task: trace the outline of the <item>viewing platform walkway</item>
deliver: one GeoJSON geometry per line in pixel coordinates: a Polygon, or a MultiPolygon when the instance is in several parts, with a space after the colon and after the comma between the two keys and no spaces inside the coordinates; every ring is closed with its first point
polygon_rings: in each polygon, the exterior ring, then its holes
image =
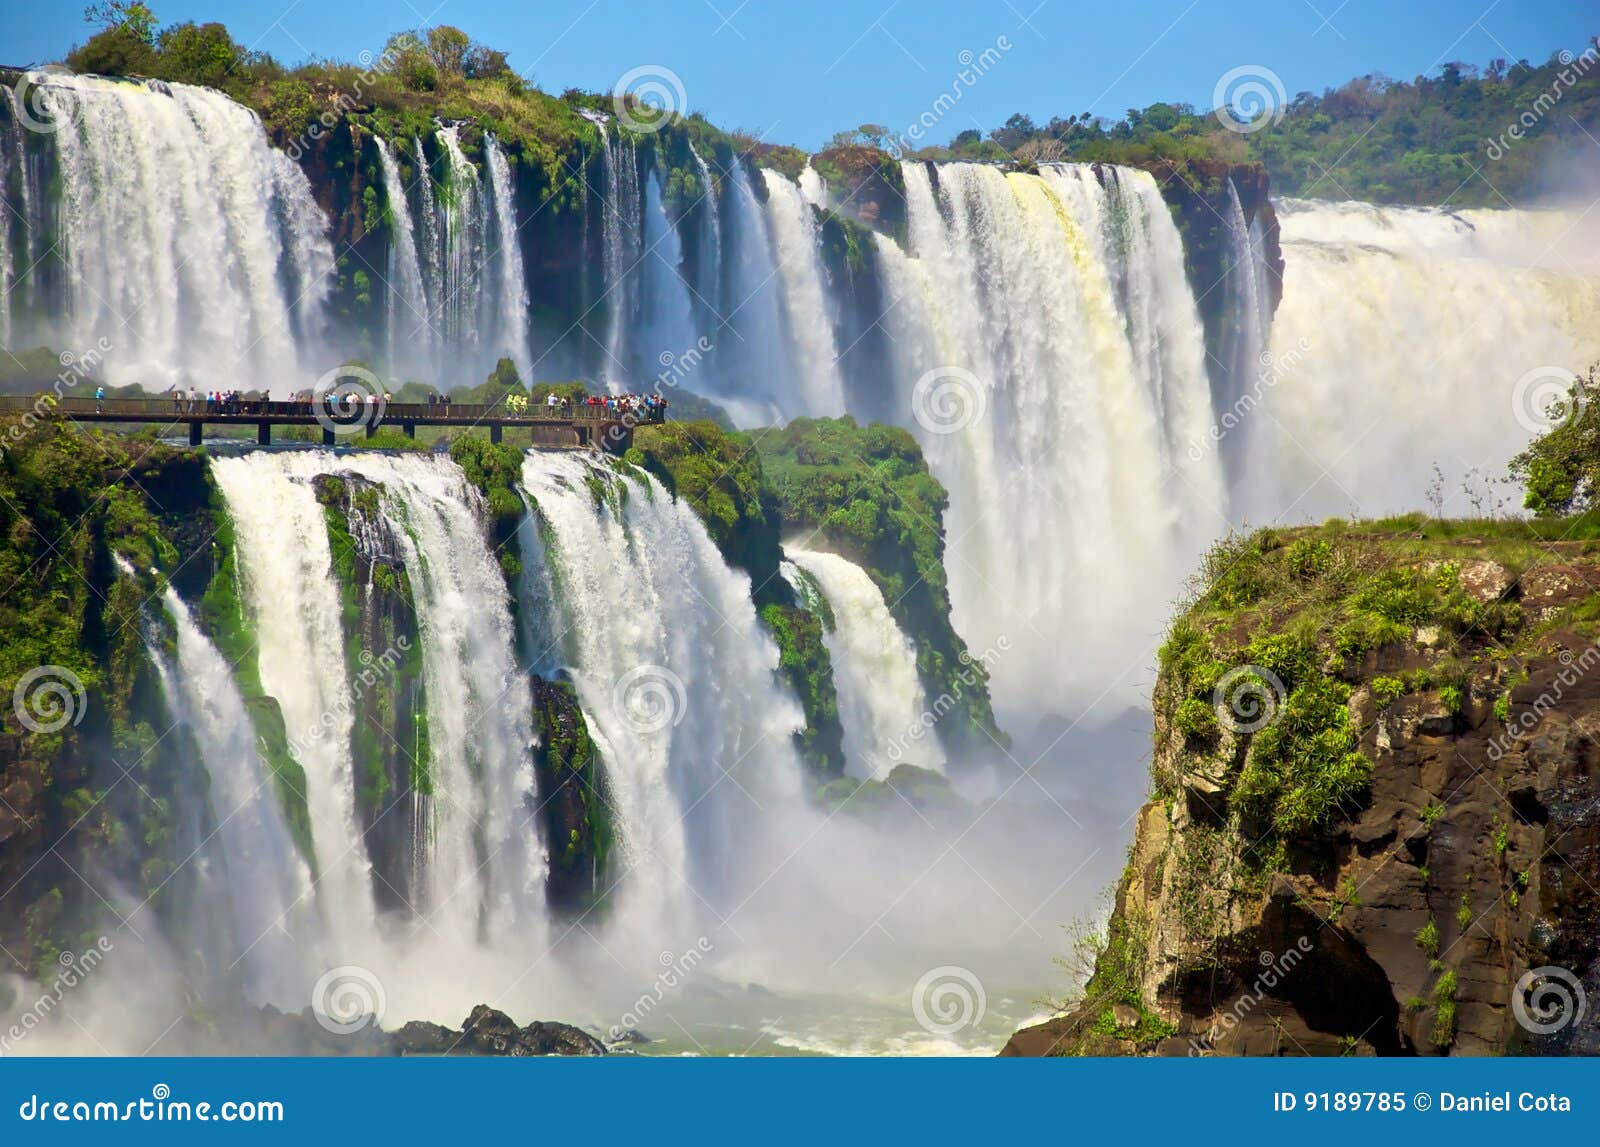
{"type": "Polygon", "coordinates": [[[244,400],[222,403],[170,398],[112,399],[0,396],[0,415],[22,415],[31,411],[42,417],[63,417],[74,421],[186,426],[190,445],[201,446],[205,426],[256,426],[258,444],[270,445],[274,426],[321,427],[323,446],[336,446],[341,439],[361,435],[372,437],[382,427],[396,428],[413,439],[419,426],[456,427],[487,427],[491,441],[501,443],[506,429],[527,429],[531,446],[595,448],[619,455],[631,446],[634,426],[665,421],[664,411],[640,409],[628,411],[585,405],[552,408],[542,405],[511,411],[503,404],[361,402],[244,400]]]}

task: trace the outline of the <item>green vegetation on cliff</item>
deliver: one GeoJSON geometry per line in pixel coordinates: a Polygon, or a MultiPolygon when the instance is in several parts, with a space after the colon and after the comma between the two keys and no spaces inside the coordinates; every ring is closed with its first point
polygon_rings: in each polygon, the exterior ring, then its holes
{"type": "Polygon", "coordinates": [[[971,656],[951,625],[944,552],[943,516],[949,500],[944,489],[929,472],[916,441],[903,429],[874,424],[862,428],[848,417],[837,419],[797,419],[781,429],[752,436],[768,484],[776,496],[785,532],[820,538],[819,548],[832,549],[863,567],[884,596],[891,613],[915,644],[919,674],[930,701],[946,696],[953,702],[940,734],[956,749],[987,749],[1004,740],[995,725],[987,691],[987,673],[981,659],[971,656]]]}

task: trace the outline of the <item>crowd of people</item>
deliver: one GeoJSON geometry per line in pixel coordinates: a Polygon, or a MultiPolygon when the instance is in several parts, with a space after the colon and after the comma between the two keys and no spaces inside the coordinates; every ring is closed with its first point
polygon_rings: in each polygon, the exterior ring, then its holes
{"type": "MultiPolygon", "coordinates": [[[[546,417],[572,417],[576,406],[589,416],[658,422],[664,420],[669,402],[661,393],[610,395],[591,395],[577,398],[551,390],[543,401],[546,417]]],[[[276,413],[266,397],[237,391],[202,391],[175,386],[168,391],[179,414],[244,415],[276,413]]],[[[321,395],[308,389],[293,393],[289,401],[290,405],[303,406],[309,414],[320,400],[340,410],[361,408],[391,401],[393,395],[334,391],[321,395]]],[[[510,393],[499,403],[512,417],[528,417],[535,405],[526,394],[510,393]]],[[[425,404],[447,414],[452,404],[450,394],[429,391],[425,404]]],[[[105,391],[101,388],[95,397],[103,401],[105,391]]]]}

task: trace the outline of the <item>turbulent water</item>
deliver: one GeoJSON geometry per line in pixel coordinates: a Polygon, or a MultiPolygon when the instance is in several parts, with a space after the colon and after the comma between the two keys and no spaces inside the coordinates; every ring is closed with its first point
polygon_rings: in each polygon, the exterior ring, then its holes
{"type": "MultiPolygon", "coordinates": [[[[790,546],[785,551],[791,562],[814,578],[828,605],[834,624],[825,641],[832,661],[839,700],[847,766],[856,776],[884,776],[905,757],[910,731],[918,727],[928,704],[917,673],[914,647],[892,617],[881,593],[863,568],[837,555],[790,546]]],[[[936,743],[919,738],[910,763],[937,769],[944,763],[936,743]]]]}
{"type": "Polygon", "coordinates": [[[747,577],[728,568],[691,507],[670,497],[652,477],[620,478],[603,465],[575,455],[533,452],[525,460],[523,482],[549,532],[549,555],[559,588],[560,629],[566,634],[572,677],[607,763],[625,859],[618,891],[621,916],[640,938],[684,935],[712,913],[727,912],[749,880],[737,863],[763,801],[795,798],[801,774],[789,737],[803,722],[797,703],[776,686],[777,649],[757,622],[747,577]],[[606,490],[598,506],[591,484],[606,490]]]}
{"type": "Polygon", "coordinates": [[[1460,515],[1488,510],[1511,492],[1489,487],[1503,475],[1506,461],[1545,423],[1543,404],[1553,393],[1537,384],[1600,358],[1600,237],[1592,220],[1559,211],[1447,211],[1290,201],[1279,205],[1285,264],[1284,297],[1270,331],[1271,364],[1256,388],[1263,395],[1276,511],[1293,519],[1378,515],[1427,507],[1436,464],[1444,478],[1438,490],[1445,512],[1460,515]]]}
{"type": "Polygon", "coordinates": [[[331,286],[333,254],[307,178],[291,159],[271,147],[255,114],[210,89],[51,74],[32,92],[51,124],[62,125],[53,137],[61,191],[51,215],[41,195],[22,202],[29,241],[54,233],[65,282],[62,313],[43,317],[31,335],[81,357],[105,340],[103,376],[156,389],[221,375],[262,385],[279,382],[319,340],[321,306],[331,286]]]}
{"type": "Polygon", "coordinates": [[[1216,458],[1177,468],[1179,446],[1211,423],[1199,320],[1184,284],[1180,243],[1150,175],[1121,169],[1045,168],[1043,175],[1009,174],[978,165],[944,165],[935,182],[927,167],[907,165],[910,252],[878,242],[901,398],[935,472],[950,490],[950,576],[957,629],[978,649],[1011,645],[992,670],[1002,703],[1045,712],[1071,697],[1089,703],[1133,670],[1196,546],[1224,523],[1225,492],[1216,458]],[[1059,642],[1070,636],[1075,656],[1063,666],[1059,642]]]}
{"type": "MultiPolygon", "coordinates": [[[[528,238],[536,190],[494,136],[444,121],[367,153],[382,198],[364,213],[374,327],[362,349],[397,380],[476,384],[505,355],[531,379],[568,360],[609,389],[682,386],[715,399],[746,429],[809,415],[881,415],[914,433],[948,497],[946,558],[955,629],[988,664],[1001,718],[1024,743],[1041,717],[1109,715],[1144,704],[1154,644],[1198,550],[1232,525],[1421,508],[1434,497],[1447,513],[1494,508],[1486,481],[1538,429],[1548,379],[1600,357],[1600,243],[1592,222],[1566,212],[1438,210],[1282,202],[1283,302],[1271,315],[1265,233],[1230,186],[1218,356],[1210,360],[1180,234],[1151,175],[1116,166],[905,164],[905,233],[875,236],[841,268],[822,175],[807,165],[797,182],[703,143],[672,169],[654,147],[591,111],[601,137],[570,251],[582,253],[580,353],[560,352],[547,316],[563,257],[528,238]]],[[[457,1022],[473,1002],[615,1025],[666,951],[713,943],[718,971],[700,983],[712,1030],[684,1017],[685,1049],[741,1050],[741,1035],[797,1050],[886,1048],[977,1049],[892,1028],[919,973],[957,960],[1000,982],[1038,983],[1061,922],[1092,907],[1064,875],[1116,859],[1097,827],[1117,824],[1134,798],[1101,799],[1089,781],[989,790],[925,738],[907,759],[972,787],[972,820],[946,832],[920,809],[886,828],[811,803],[793,735],[804,721],[744,574],[727,563],[691,506],[639,471],[578,453],[529,452],[523,463],[518,577],[509,589],[481,493],[441,456],[303,450],[218,457],[212,462],[237,541],[239,595],[257,641],[254,662],[306,777],[306,824],[288,818],[253,728],[259,703],[174,592],[163,599],[174,642],[150,641],[169,710],[190,733],[211,781],[190,818],[216,828],[205,913],[227,930],[225,969],[252,999],[303,1008],[311,980],[335,962],[359,962],[390,989],[391,1017],[457,1022]],[[350,622],[325,521],[341,511],[357,548],[403,568],[417,619],[427,734],[426,784],[408,795],[409,856],[392,888],[373,849],[352,742],[350,622]],[[592,911],[559,926],[544,891],[559,842],[544,840],[529,677],[571,678],[602,761],[614,861],[592,911]],[[873,1017],[818,1034],[843,984],[873,1017]],[[339,476],[364,493],[342,511],[318,502],[315,479],[339,476]],[[771,1005],[744,983],[780,984],[795,994],[771,1005]]],[[[102,355],[110,382],[291,388],[352,353],[334,324],[335,249],[309,180],[245,108],[202,88],[44,76],[35,109],[63,126],[46,139],[24,133],[14,90],[0,107],[0,344],[102,355]]],[[[866,571],[829,553],[790,550],[793,582],[828,599],[830,653],[850,773],[882,777],[897,760],[889,750],[930,709],[912,646],[866,571]]]]}

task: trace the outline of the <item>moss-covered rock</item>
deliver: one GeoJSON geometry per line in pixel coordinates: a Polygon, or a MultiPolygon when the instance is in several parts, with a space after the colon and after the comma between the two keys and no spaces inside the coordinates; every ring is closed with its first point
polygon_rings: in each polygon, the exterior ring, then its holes
{"type": "Polygon", "coordinates": [[[541,798],[541,815],[549,853],[548,895],[550,904],[564,914],[577,916],[593,907],[608,884],[607,876],[614,840],[614,833],[602,759],[591,737],[575,689],[567,679],[547,679],[534,674],[531,678],[535,730],[539,739],[533,755],[541,798]]]}

